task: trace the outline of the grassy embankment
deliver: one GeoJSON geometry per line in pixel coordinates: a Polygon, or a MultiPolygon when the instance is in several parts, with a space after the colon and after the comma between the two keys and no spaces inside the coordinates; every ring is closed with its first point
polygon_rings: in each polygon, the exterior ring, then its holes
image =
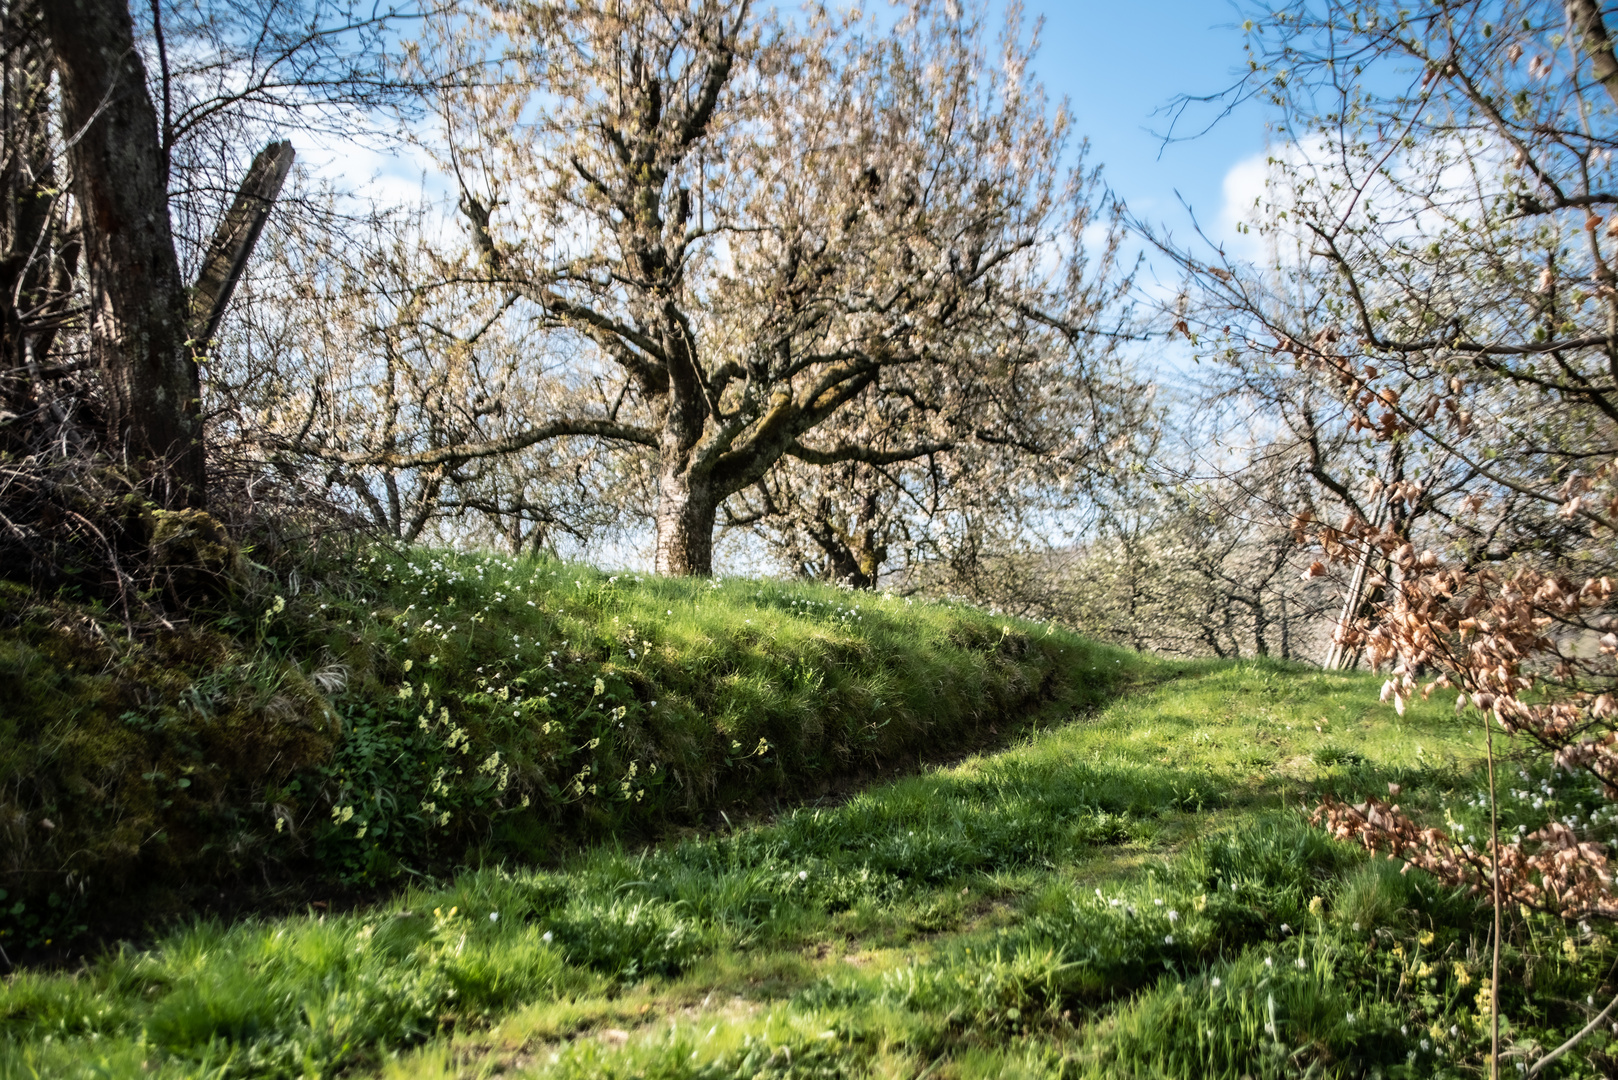
{"type": "MultiPolygon", "coordinates": [[[[1444,708],[1419,705],[1401,720],[1375,702],[1375,679],[1262,664],[1162,664],[1063,640],[1067,686],[1157,683],[1088,717],[1057,699],[1039,715],[1040,730],[1016,747],[778,815],[655,845],[601,844],[547,870],[483,868],[357,911],[195,925],[142,950],[113,951],[72,974],[26,973],[10,978],[0,1010],[0,1076],[308,1075],[625,1077],[1478,1075],[1486,1036],[1477,994],[1487,977],[1487,920],[1472,901],[1326,840],[1302,820],[1317,795],[1403,787],[1403,803],[1478,829],[1478,732],[1444,708]]],[[[1502,992],[1509,1044],[1526,1056],[1578,1030],[1611,989],[1614,948],[1601,933],[1514,919],[1502,992]]],[[[1512,770],[1503,827],[1538,824],[1547,808],[1610,834],[1597,796],[1512,770]]],[[[1553,1067],[1549,1075],[1604,1076],[1613,1066],[1601,1034],[1553,1067]]],[[[799,588],[732,583],[738,597],[791,618],[799,588]]],[[[947,608],[911,615],[907,618],[985,620],[947,608]]]]}
{"type": "Polygon", "coordinates": [[[112,612],[0,584],[0,945],[15,958],[62,958],[98,933],[129,934],[166,915],[362,898],[416,875],[501,859],[546,864],[588,839],[640,840],[891,771],[926,754],[973,748],[1047,701],[1081,708],[1104,700],[1122,670],[1085,642],[963,608],[798,584],[667,580],[489,556],[339,547],[251,581],[175,628],[131,636],[112,612]]]}

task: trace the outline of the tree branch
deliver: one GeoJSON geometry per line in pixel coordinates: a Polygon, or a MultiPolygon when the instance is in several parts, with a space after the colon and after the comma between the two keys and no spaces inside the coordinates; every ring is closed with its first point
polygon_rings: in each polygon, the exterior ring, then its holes
{"type": "Polygon", "coordinates": [[[192,292],[189,332],[194,352],[205,351],[212,340],[245,266],[254,249],[295,157],[295,151],[289,141],[270,142],[256,156],[241,184],[231,207],[221,219],[211,239],[192,292]]]}
{"type": "Polygon", "coordinates": [[[294,450],[320,459],[355,466],[369,466],[395,469],[428,468],[444,464],[455,465],[478,459],[513,453],[552,439],[571,436],[597,437],[653,447],[657,446],[656,434],[646,429],[604,420],[563,419],[502,438],[476,443],[460,443],[412,453],[386,452],[336,452],[319,447],[294,446],[294,450]]]}
{"type": "Polygon", "coordinates": [[[868,447],[844,443],[826,450],[821,450],[806,446],[795,439],[786,451],[787,455],[811,465],[822,466],[845,462],[860,462],[875,466],[881,466],[908,461],[953,449],[955,444],[951,442],[926,443],[900,450],[880,451],[868,447]]]}

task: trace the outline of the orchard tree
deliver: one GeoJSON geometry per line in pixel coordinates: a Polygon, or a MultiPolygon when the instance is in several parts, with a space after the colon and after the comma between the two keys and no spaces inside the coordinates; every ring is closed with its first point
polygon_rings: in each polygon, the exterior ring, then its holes
{"type": "MultiPolygon", "coordinates": [[[[1112,267],[1085,263],[1081,222],[1095,220],[1095,194],[1082,171],[1064,164],[1070,121],[1024,76],[1030,47],[1013,23],[1003,59],[991,62],[980,16],[958,17],[952,5],[915,4],[892,32],[812,6],[796,25],[756,11],[747,0],[500,3],[485,13],[481,34],[511,44],[526,77],[443,96],[439,153],[456,180],[478,265],[467,274],[570,344],[579,374],[612,387],[601,406],[532,417],[524,430],[426,451],[375,453],[370,462],[397,468],[507,454],[554,439],[585,438],[649,458],[655,489],[656,569],[669,574],[709,574],[715,528],[725,501],[765,483],[781,462],[880,469],[926,459],[986,433],[999,417],[964,410],[988,388],[1069,378],[1103,326],[1095,278],[1112,267]],[[909,417],[874,440],[859,438],[855,414],[909,417]]],[[[436,56],[477,54],[471,18],[445,25],[436,56]]]]}
{"type": "MultiPolygon", "coordinates": [[[[934,365],[925,396],[867,395],[826,422],[824,438],[883,451],[926,437],[939,448],[922,457],[885,464],[857,461],[818,465],[786,454],[759,483],[730,500],[722,525],[758,536],[789,571],[862,588],[875,588],[882,577],[898,588],[945,592],[1021,609],[1021,588],[998,571],[1014,553],[1064,545],[1102,487],[1143,459],[1144,447],[1160,423],[1153,387],[1138,376],[1121,346],[1140,337],[1127,297],[1132,277],[1115,265],[1122,233],[1115,212],[1097,220],[1081,214],[1069,224],[1077,233],[1093,227],[1107,236],[1075,295],[1091,320],[1088,343],[1074,349],[1048,340],[1048,327],[1031,324],[989,327],[989,336],[961,352],[1017,358],[988,376],[970,364],[934,365]],[[1007,342],[1008,333],[1033,334],[1037,340],[1007,342]]],[[[1099,197],[1099,171],[1086,177],[1099,197]]]]}

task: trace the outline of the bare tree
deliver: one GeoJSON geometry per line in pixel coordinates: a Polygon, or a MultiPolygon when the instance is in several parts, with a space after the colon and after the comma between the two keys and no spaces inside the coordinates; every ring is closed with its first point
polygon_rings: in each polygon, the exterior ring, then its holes
{"type": "Polygon", "coordinates": [[[1046,595],[1031,614],[1056,620],[1093,637],[1159,653],[1226,657],[1261,656],[1307,661],[1320,655],[1332,602],[1323,583],[1301,579],[1310,559],[1303,542],[1286,526],[1286,510],[1303,485],[1294,464],[1263,456],[1216,471],[1204,457],[1175,454],[1166,438],[1143,470],[1120,474],[1096,489],[1096,509],[1082,539],[1065,550],[1051,552],[1024,573],[1046,580],[1046,595]]]}
{"type": "Polygon", "coordinates": [[[276,140],[252,158],[275,123],[305,128],[358,106],[390,100],[410,89],[389,73],[389,59],[372,47],[395,13],[360,13],[339,0],[288,4],[235,0],[206,5],[156,3],[135,12],[122,0],[6,3],[0,21],[7,50],[6,150],[10,213],[5,384],[18,418],[7,435],[17,445],[72,446],[75,453],[102,452],[133,467],[129,475],[161,506],[200,507],[206,499],[203,387],[200,367],[293,160],[291,144],[276,140]],[[40,417],[62,429],[63,439],[30,426],[40,417]]]}
{"type": "Polygon", "coordinates": [[[64,0],[44,6],[44,28],[49,37],[61,88],[62,115],[79,221],[83,230],[82,261],[88,275],[92,351],[107,393],[107,424],[129,458],[153,473],[154,493],[161,503],[199,506],[205,499],[200,380],[187,348],[189,305],[170,228],[167,165],[159,137],[158,117],[147,90],[145,69],[135,43],[134,26],[125,0],[64,0]]]}

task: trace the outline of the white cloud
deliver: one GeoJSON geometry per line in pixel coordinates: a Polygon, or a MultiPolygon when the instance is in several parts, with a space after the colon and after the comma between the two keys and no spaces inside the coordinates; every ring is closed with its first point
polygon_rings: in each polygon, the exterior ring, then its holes
{"type": "Polygon", "coordinates": [[[453,197],[449,181],[422,148],[397,143],[382,151],[368,140],[343,138],[321,133],[305,133],[294,141],[299,160],[314,176],[331,182],[336,189],[357,198],[387,205],[412,205],[424,200],[441,201],[453,197]]]}
{"type": "Polygon", "coordinates": [[[1269,148],[1239,160],[1228,169],[1222,183],[1222,202],[1213,237],[1233,261],[1293,265],[1301,259],[1297,236],[1284,226],[1261,231],[1261,225],[1273,226],[1272,214],[1291,209],[1299,186],[1318,179],[1325,172],[1334,168],[1334,160],[1324,139],[1313,137],[1301,143],[1288,143],[1279,149],[1269,148]]]}
{"type": "Polygon", "coordinates": [[[1098,253],[1105,250],[1110,238],[1110,226],[1108,222],[1094,221],[1085,226],[1081,233],[1081,242],[1089,253],[1098,253]]]}
{"type": "Polygon", "coordinates": [[[1503,187],[1509,159],[1502,147],[1457,139],[1430,142],[1392,157],[1351,157],[1347,160],[1323,138],[1318,136],[1248,156],[1231,166],[1223,180],[1223,200],[1213,238],[1233,260],[1272,266],[1295,266],[1302,262],[1310,245],[1301,227],[1303,217],[1347,214],[1350,227],[1370,225],[1380,244],[1399,238],[1436,235],[1454,227],[1456,219],[1483,214],[1491,197],[1503,187]]]}
{"type": "Polygon", "coordinates": [[[1261,219],[1262,207],[1273,170],[1270,153],[1266,150],[1241,159],[1228,169],[1222,183],[1222,202],[1217,221],[1214,239],[1235,259],[1257,261],[1264,258],[1266,245],[1256,230],[1244,232],[1241,226],[1256,226],[1261,219]]]}

